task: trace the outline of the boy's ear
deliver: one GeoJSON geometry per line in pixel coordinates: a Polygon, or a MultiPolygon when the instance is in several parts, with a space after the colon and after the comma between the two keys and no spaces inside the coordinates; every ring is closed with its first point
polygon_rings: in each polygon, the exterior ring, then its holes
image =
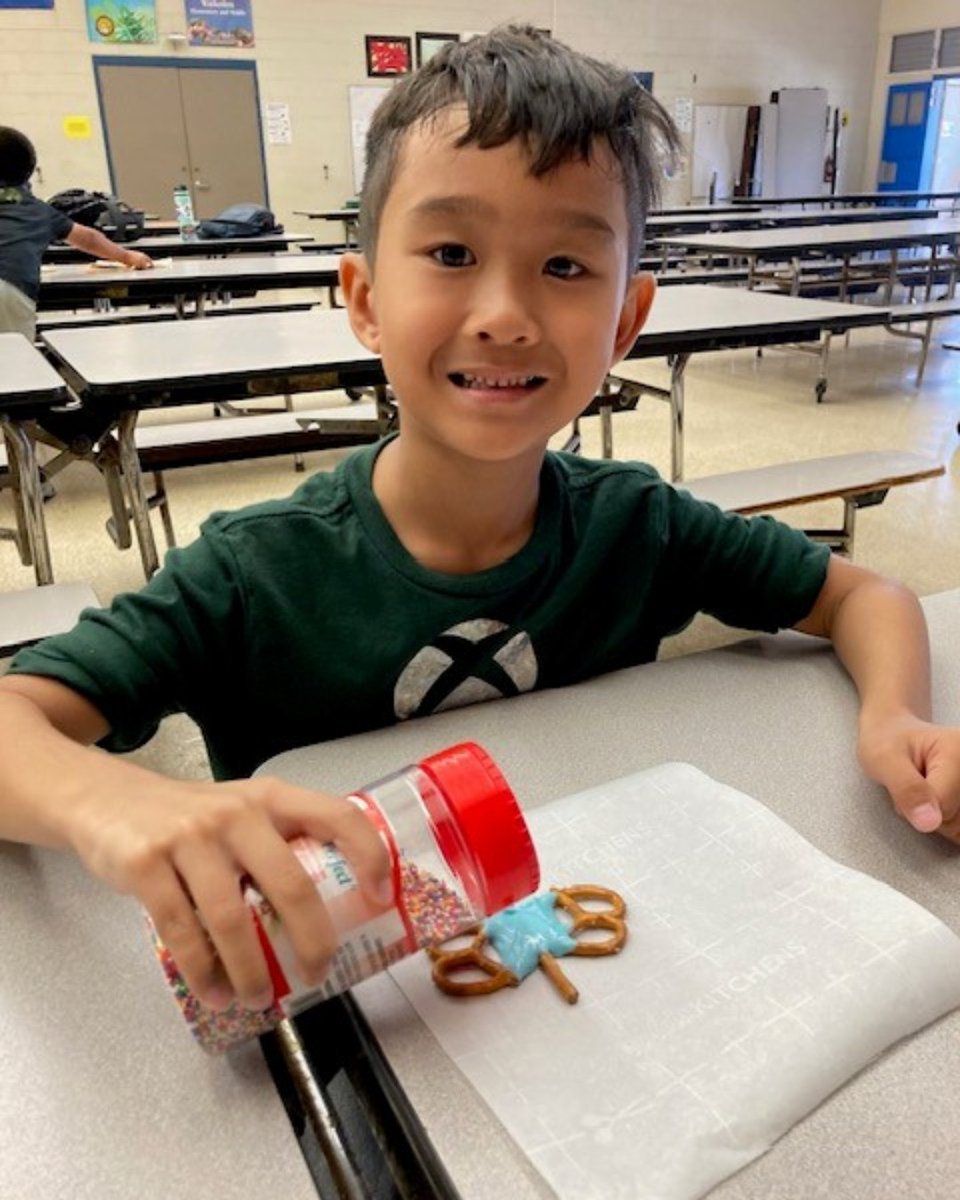
{"type": "Polygon", "coordinates": [[[366,256],[362,253],[351,252],[342,254],[339,267],[340,286],[351,326],[357,337],[365,347],[374,353],[380,354],[380,339],[379,326],[374,305],[372,273],[366,256]]]}
{"type": "Polygon", "coordinates": [[[630,280],[619,318],[611,366],[620,361],[628,352],[636,339],[646,320],[656,292],[656,283],[652,274],[643,272],[635,275],[630,280]]]}

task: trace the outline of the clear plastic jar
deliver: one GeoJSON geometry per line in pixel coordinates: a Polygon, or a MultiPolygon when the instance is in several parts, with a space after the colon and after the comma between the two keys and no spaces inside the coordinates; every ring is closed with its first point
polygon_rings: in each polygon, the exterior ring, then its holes
{"type": "Polygon", "coordinates": [[[309,988],[297,977],[294,954],[282,924],[267,899],[251,883],[245,891],[268,963],[275,992],[273,1005],[263,1013],[252,1013],[235,1005],[222,1014],[205,1007],[190,993],[165,947],[154,937],[165,972],[187,1021],[203,1047],[216,1053],[274,1026],[280,1020],[344,990],[423,947],[441,942],[536,890],[540,880],[537,858],[527,827],[510,787],[489,755],[475,743],[458,744],[360,789],[349,797],[375,825],[391,857],[393,883],[393,901],[379,906],[360,890],[350,864],[334,845],[300,837],[290,843],[317,889],[337,931],[338,947],[323,984],[309,988]]]}

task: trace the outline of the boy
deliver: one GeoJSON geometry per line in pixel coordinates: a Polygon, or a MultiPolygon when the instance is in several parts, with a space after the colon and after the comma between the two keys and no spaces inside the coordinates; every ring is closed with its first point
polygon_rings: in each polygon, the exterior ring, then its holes
{"type": "Polygon", "coordinates": [[[583,57],[529,29],[505,29],[446,49],[389,94],[371,124],[361,220],[362,253],[345,256],[341,281],[355,333],[382,358],[402,413],[400,435],[349,456],[333,473],[316,475],[290,499],[211,517],[197,543],[168,555],[164,569],[138,594],[85,617],[74,631],[21,654],[0,686],[0,837],[73,849],[107,884],[144,902],[192,989],[212,1005],[269,1003],[269,979],[238,884],[249,873],[283,916],[308,983],[320,977],[331,950],[330,923],[285,840],[301,832],[338,843],[373,896],[387,889],[385,855],[366,821],[347,801],[264,778],[241,780],[270,754],[498,694],[564,684],[655,657],[659,641],[704,608],[732,624],[770,630],[787,625],[832,640],[862,694],[859,756],[915,828],[956,834],[960,789],[960,732],[930,725],[925,630],[915,597],[766,517],[746,522],[675,491],[646,466],[546,454],[547,439],[577,416],[637,335],[654,295],[650,278],[632,274],[659,168],[656,142],[676,143],[669,117],[627,74],[583,57]],[[86,748],[93,742],[121,751],[144,743],[163,714],[188,711],[202,728],[218,783],[175,782],[86,748]]]}
{"type": "Polygon", "coordinates": [[[0,126],[0,332],[20,332],[33,342],[35,337],[37,297],[39,293],[41,259],[48,245],[55,240],[62,240],[90,255],[117,261],[136,270],[152,268],[153,262],[146,254],[121,247],[98,231],[75,223],[63,214],[33,196],[28,182],[36,166],[36,155],[33,145],[25,135],[10,127],[0,126]]]}

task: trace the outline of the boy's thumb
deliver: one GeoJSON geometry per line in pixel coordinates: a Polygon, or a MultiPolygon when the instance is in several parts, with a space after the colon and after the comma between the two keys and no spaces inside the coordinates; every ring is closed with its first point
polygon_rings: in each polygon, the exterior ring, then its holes
{"type": "Polygon", "coordinates": [[[911,765],[900,778],[887,784],[896,809],[914,829],[924,833],[936,831],[943,822],[943,815],[935,791],[923,776],[911,765]]]}

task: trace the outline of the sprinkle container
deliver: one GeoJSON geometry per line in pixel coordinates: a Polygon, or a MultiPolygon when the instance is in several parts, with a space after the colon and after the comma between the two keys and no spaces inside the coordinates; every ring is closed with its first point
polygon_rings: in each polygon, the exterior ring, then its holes
{"type": "Polygon", "coordinates": [[[168,950],[152,931],[158,956],[183,1014],[202,1047],[215,1054],[277,1026],[278,1022],[346,989],[417,950],[443,941],[535,891],[539,883],[538,859],[525,822],[512,791],[490,756],[477,744],[467,742],[450,747],[356,791],[349,797],[375,826],[389,853],[392,866],[393,902],[379,906],[360,890],[350,864],[334,845],[300,837],[290,843],[323,900],[338,935],[338,947],[323,983],[309,987],[300,981],[286,931],[266,897],[251,882],[245,891],[275,987],[272,1006],[258,1013],[235,1004],[222,1013],[206,1007],[190,992],[168,950]]]}

